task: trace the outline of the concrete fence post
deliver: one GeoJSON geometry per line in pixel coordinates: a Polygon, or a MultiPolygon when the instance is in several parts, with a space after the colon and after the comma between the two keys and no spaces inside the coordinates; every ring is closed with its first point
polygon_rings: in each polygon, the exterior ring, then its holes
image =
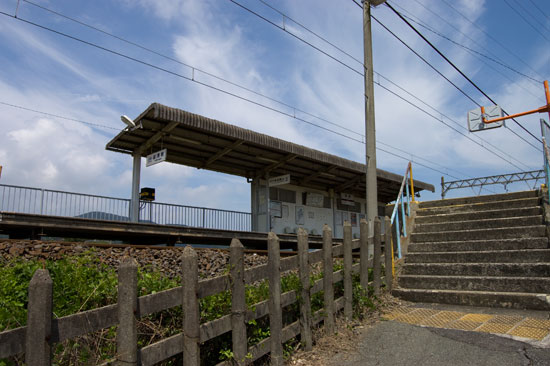
{"type": "Polygon", "coordinates": [[[280,245],[279,240],[275,233],[269,231],[268,238],[268,279],[270,295],[268,304],[269,312],[270,333],[271,365],[278,366],[282,366],[284,362],[283,358],[282,335],[282,319],[281,296],[280,265],[280,245]]]}
{"type": "Polygon", "coordinates": [[[138,295],[137,274],[138,268],[135,259],[128,257],[123,260],[118,269],[118,293],[117,297],[118,325],[116,337],[117,346],[116,363],[118,366],[131,365],[137,365],[138,352],[137,343],[137,322],[136,315],[138,311],[138,295]]]}
{"type": "Polygon", "coordinates": [[[381,277],[381,222],[379,217],[374,217],[374,229],[373,233],[374,251],[373,265],[374,287],[374,295],[380,295],[381,277]]]}
{"type": "Polygon", "coordinates": [[[387,291],[391,292],[393,284],[393,259],[392,236],[391,219],[386,216],[385,219],[385,242],[384,247],[385,255],[384,253],[385,259],[385,282],[387,291]]]}
{"type": "Polygon", "coordinates": [[[25,351],[25,364],[28,366],[47,366],[51,365],[51,349],[52,317],[53,295],[53,283],[47,270],[43,269],[37,269],[30,282],[28,292],[28,302],[27,325],[25,351]]]}
{"type": "Polygon", "coordinates": [[[333,277],[333,263],[332,248],[333,244],[332,239],[332,231],[329,226],[325,224],[323,227],[323,270],[324,276],[323,280],[324,296],[324,309],[325,307],[324,323],[325,329],[328,335],[334,333],[334,300],[333,277]]]}
{"type": "Polygon", "coordinates": [[[232,239],[230,246],[230,269],[232,298],[231,309],[232,339],[232,345],[234,360],[238,366],[246,364],[247,346],[247,338],[245,317],[246,309],[245,284],[244,277],[244,248],[241,242],[237,239],[232,239]]]}
{"type": "Polygon", "coordinates": [[[348,319],[352,319],[353,313],[352,304],[353,300],[352,279],[352,229],[351,225],[349,221],[345,221],[343,227],[344,236],[343,240],[344,262],[344,316],[348,319]]]}
{"type": "Polygon", "coordinates": [[[200,366],[200,351],[199,347],[200,335],[200,321],[198,291],[198,259],[196,251],[189,244],[183,249],[182,262],[183,307],[183,366],[200,366]]]}
{"type": "Polygon", "coordinates": [[[300,322],[301,342],[304,347],[305,351],[312,351],[311,312],[311,307],[310,290],[311,286],[310,281],[310,276],[308,256],[309,251],[308,236],[307,232],[302,227],[298,231],[298,244],[299,274],[301,286],[301,290],[300,295],[301,299],[300,304],[300,322]]]}
{"type": "Polygon", "coordinates": [[[360,284],[363,289],[368,293],[368,276],[369,264],[368,233],[368,223],[365,219],[361,219],[360,222],[360,284]]]}

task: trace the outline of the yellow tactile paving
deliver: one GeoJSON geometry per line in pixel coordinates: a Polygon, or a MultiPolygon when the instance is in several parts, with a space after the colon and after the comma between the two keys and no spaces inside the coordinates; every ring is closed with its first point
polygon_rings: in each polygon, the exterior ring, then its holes
{"type": "Polygon", "coordinates": [[[483,323],[488,321],[495,317],[494,315],[484,314],[467,314],[461,318],[461,320],[466,321],[476,322],[483,323]]]}
{"type": "Polygon", "coordinates": [[[397,317],[395,320],[399,322],[411,324],[418,324],[427,317],[425,316],[416,316],[407,314],[397,317]]]}
{"type": "Polygon", "coordinates": [[[481,326],[484,323],[479,322],[475,322],[466,320],[458,320],[449,324],[445,327],[450,329],[467,330],[471,331],[481,326]]]}
{"type": "Polygon", "coordinates": [[[536,328],[544,329],[546,330],[550,330],[550,320],[538,319],[530,318],[521,323],[521,326],[536,328]]]}
{"type": "Polygon", "coordinates": [[[440,312],[439,310],[429,309],[420,308],[408,314],[416,316],[427,317],[432,316],[440,312]]]}
{"type": "Polygon", "coordinates": [[[483,332],[497,334],[503,334],[536,340],[542,340],[550,336],[550,320],[523,317],[518,316],[465,313],[452,311],[441,311],[433,309],[406,307],[396,309],[391,313],[384,315],[385,319],[416,325],[427,326],[441,328],[454,329],[483,332]]]}
{"type": "Polygon", "coordinates": [[[488,321],[488,323],[492,323],[507,324],[514,325],[524,320],[524,317],[520,316],[512,316],[498,315],[488,321]]]}
{"type": "Polygon", "coordinates": [[[489,333],[501,334],[505,334],[509,331],[514,327],[514,324],[496,323],[487,322],[481,326],[477,329],[477,331],[489,333]]]}
{"type": "Polygon", "coordinates": [[[511,331],[507,333],[514,336],[539,340],[545,339],[544,338],[549,335],[550,331],[548,330],[536,328],[521,326],[517,326],[517,327],[511,330],[511,331]]]}

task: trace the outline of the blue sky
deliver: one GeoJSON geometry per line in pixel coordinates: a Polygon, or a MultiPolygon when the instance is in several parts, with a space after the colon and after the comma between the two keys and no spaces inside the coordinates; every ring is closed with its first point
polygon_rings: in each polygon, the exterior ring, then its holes
{"type": "MultiPolygon", "coordinates": [[[[131,157],[104,150],[105,144],[124,126],[119,118],[122,113],[134,118],[152,102],[159,102],[358,161],[365,159],[363,145],[205,87],[0,14],[0,165],[4,166],[0,183],[127,197],[130,193],[131,157]],[[105,126],[97,127],[10,107],[6,103],[105,126]]],[[[227,0],[44,1],[0,0],[0,11],[14,15],[17,7],[17,18],[45,26],[191,78],[193,71],[182,62],[239,84],[362,134],[364,130],[363,82],[362,77],[227,0]],[[41,9],[36,4],[141,45],[167,57],[156,55],[41,9]]],[[[431,113],[513,163],[507,162],[375,85],[377,139],[380,147],[436,169],[447,174],[445,181],[542,168],[541,144],[510,121],[508,127],[473,134],[466,132],[466,113],[477,106],[415,56],[379,25],[373,22],[374,62],[375,80],[425,108],[430,109],[389,83],[386,77],[436,109],[431,113]],[[511,130],[530,142],[534,148],[513,134],[511,130]]],[[[550,78],[550,2],[542,0],[443,0],[395,0],[390,2],[397,10],[475,52],[469,51],[413,23],[421,32],[510,114],[544,105],[542,81],[550,78]]],[[[250,193],[245,179],[168,164],[142,169],[142,186],[156,187],[158,201],[248,211],[250,193]]],[[[265,1],[338,46],[354,57],[362,61],[362,11],[350,0],[265,1]]],[[[461,77],[384,5],[372,10],[374,15],[481,105],[492,104],[461,77]]],[[[361,65],[286,19],[285,28],[360,71],[361,65]]],[[[293,114],[290,109],[195,71],[196,79],[293,114]]],[[[436,194],[423,194],[423,199],[439,198],[441,173],[415,164],[414,177],[437,186],[436,194]]],[[[378,150],[378,167],[401,175],[407,161],[378,150]]],[[[280,26],[284,18],[257,0],[237,0],[280,26]]],[[[539,137],[539,119],[548,115],[535,115],[518,119],[531,132],[539,137]]],[[[303,118],[360,139],[351,133],[302,114],[303,118]]],[[[452,193],[456,195],[472,194],[472,190],[452,193]]],[[[528,189],[524,183],[510,189],[528,189]]],[[[503,188],[494,186],[489,189],[500,193],[503,188]]]]}

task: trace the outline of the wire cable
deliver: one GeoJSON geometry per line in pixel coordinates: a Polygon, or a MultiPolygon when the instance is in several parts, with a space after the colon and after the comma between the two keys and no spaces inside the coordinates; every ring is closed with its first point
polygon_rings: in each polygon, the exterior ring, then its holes
{"type": "MultiPolygon", "coordinates": [[[[534,82],[538,86],[544,82],[534,78],[516,69],[500,60],[495,57],[490,56],[476,50],[445,35],[426,24],[420,21],[416,20],[411,17],[402,14],[404,17],[434,34],[464,49],[474,53],[479,56],[491,61],[509,70],[534,82]]],[[[406,10],[402,7],[394,4],[394,6],[406,10]]],[[[419,4],[423,6],[420,2],[419,4]]],[[[440,17],[441,19],[446,20],[440,17]]]]}
{"type": "Polygon", "coordinates": [[[463,18],[468,22],[478,29],[508,53],[513,56],[517,59],[537,75],[542,78],[542,76],[532,67],[526,62],[518,55],[507,47],[497,39],[474,22],[472,21],[454,6],[447,0],[442,0],[446,5],[463,18]]]}
{"type": "Polygon", "coordinates": [[[550,19],[550,15],[549,15],[538,6],[533,0],[529,0],[533,5],[544,17],[548,18],[549,21],[550,19]]]}
{"type": "Polygon", "coordinates": [[[538,24],[547,31],[550,31],[550,29],[543,23],[535,16],[529,11],[529,8],[524,6],[521,1],[516,1],[516,4],[520,7],[521,7],[523,11],[524,11],[538,24]]]}
{"type": "Polygon", "coordinates": [[[112,130],[120,131],[120,129],[113,127],[105,125],[94,123],[73,118],[50,113],[29,108],[5,102],[0,101],[0,104],[11,107],[40,114],[45,115],[51,117],[77,122],[83,124],[96,128],[100,128],[112,130]]]}
{"type": "Polygon", "coordinates": [[[550,39],[545,36],[541,31],[534,26],[515,8],[506,0],[503,1],[515,12],[515,13],[537,33],[547,41],[550,42],[550,39]]]}
{"type": "MultiPolygon", "coordinates": [[[[349,139],[363,144],[364,142],[359,140],[332,130],[323,127],[285,112],[276,109],[251,100],[210,85],[206,84],[185,76],[140,60],[106,48],[61,32],[24,19],[14,17],[13,15],[2,12],[0,12],[2,14],[15,19],[40,28],[74,40],[116,55],[153,68],[199,84],[237,98],[282,114],[286,116],[291,117],[298,120],[349,139]]],[[[400,156],[383,149],[379,148],[379,150],[406,160],[410,160],[408,158],[400,156]]],[[[517,167],[516,165],[503,158],[503,160],[517,167]]],[[[491,150],[487,150],[493,153],[491,150]]]]}
{"type": "MultiPolygon", "coordinates": [[[[409,22],[394,8],[387,2],[384,4],[388,7],[417,34],[433,49],[450,65],[462,76],[483,95],[494,104],[497,105],[497,103],[488,95],[475,83],[467,76],[435,46],[420,32],[409,22]]],[[[522,125],[514,118],[511,119],[526,132],[542,144],[542,140],[537,137],[526,128],[522,125]]],[[[543,151],[534,145],[525,140],[525,142],[529,143],[532,147],[541,152],[543,151]]],[[[504,114],[509,115],[503,108],[502,110],[504,114]]],[[[515,135],[519,137],[516,133],[515,135]]]]}

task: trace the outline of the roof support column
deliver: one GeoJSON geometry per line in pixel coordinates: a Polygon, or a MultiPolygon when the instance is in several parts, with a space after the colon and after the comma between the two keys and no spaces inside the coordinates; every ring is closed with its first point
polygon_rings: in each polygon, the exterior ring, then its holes
{"type": "Polygon", "coordinates": [[[141,156],[137,151],[133,155],[133,164],[132,185],[130,207],[130,222],[139,222],[139,217],[140,195],[140,180],[141,160],[141,156]]]}
{"type": "Polygon", "coordinates": [[[266,189],[266,232],[270,232],[271,230],[271,223],[270,196],[269,177],[269,173],[265,173],[266,189]]]}

